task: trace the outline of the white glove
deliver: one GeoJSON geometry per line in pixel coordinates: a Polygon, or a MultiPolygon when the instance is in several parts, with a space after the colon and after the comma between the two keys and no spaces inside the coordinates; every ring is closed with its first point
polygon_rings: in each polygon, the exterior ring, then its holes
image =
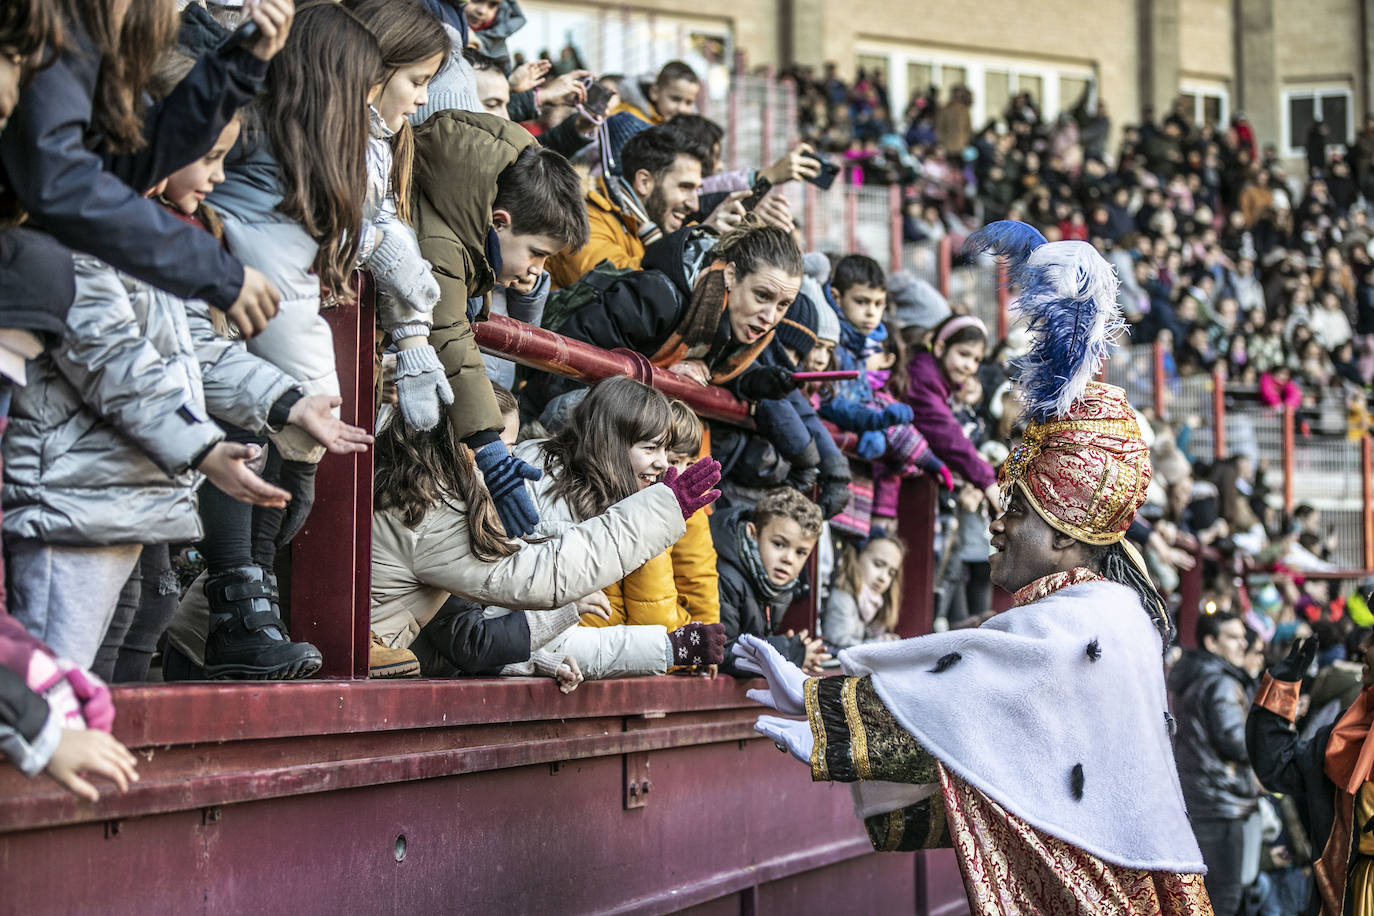
{"type": "Polygon", "coordinates": [[[765,640],[749,634],[740,635],[733,648],[732,654],[739,669],[764,677],[768,683],[768,690],[753,689],[746,692],[747,697],[763,705],[773,708],[784,715],[799,716],[805,715],[804,686],[807,677],[799,667],[783,658],[779,652],[765,640]]]}
{"type": "Polygon", "coordinates": [[[814,745],[814,738],[809,722],[764,715],[759,717],[754,730],[772,740],[781,750],[785,749],[801,762],[810,764],[814,745]]]}
{"type": "Polygon", "coordinates": [[[416,430],[431,430],[439,423],[441,406],[453,404],[454,395],[435,350],[431,345],[426,345],[397,351],[395,382],[400,408],[406,423],[416,430]]]}

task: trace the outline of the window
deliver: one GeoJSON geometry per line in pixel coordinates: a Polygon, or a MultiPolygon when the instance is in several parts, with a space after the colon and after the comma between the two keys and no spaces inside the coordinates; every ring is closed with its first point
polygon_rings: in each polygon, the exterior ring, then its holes
{"type": "Polygon", "coordinates": [[[1343,86],[1314,86],[1286,89],[1282,93],[1281,121],[1286,156],[1301,156],[1306,154],[1309,133],[1318,120],[1326,127],[1326,149],[1345,145],[1353,134],[1351,89],[1343,86]]]}
{"type": "Polygon", "coordinates": [[[955,86],[966,86],[972,93],[972,120],[975,125],[1002,118],[1010,100],[1019,93],[1027,93],[1046,119],[1052,119],[1075,104],[1093,78],[1091,66],[1049,62],[1039,59],[1011,57],[906,44],[866,41],[859,45],[856,63],[868,69],[884,60],[889,81],[889,93],[895,110],[904,111],[913,96],[934,88],[941,103],[947,102],[955,86]]]}
{"type": "Polygon", "coordinates": [[[968,72],[966,67],[945,65],[941,67],[941,85],[945,88],[944,101],[949,101],[951,91],[956,87],[968,85],[968,72]]]}
{"type": "Polygon", "coordinates": [[[1059,95],[1061,108],[1070,109],[1077,105],[1087,91],[1091,81],[1088,79],[1075,76],[1061,75],[1059,79],[1059,95]]]}
{"type": "Polygon", "coordinates": [[[1182,104],[1183,113],[1195,125],[1211,124],[1215,126],[1224,126],[1229,118],[1229,87],[1225,83],[1213,81],[1183,81],[1180,85],[1179,99],[1182,104]]]}
{"type": "Polygon", "coordinates": [[[1003,71],[988,70],[985,75],[984,86],[984,103],[986,111],[990,114],[999,115],[1005,111],[1011,98],[1010,87],[1010,74],[1003,71]]]}
{"type": "Polygon", "coordinates": [[[881,55],[859,54],[857,60],[857,67],[866,74],[871,77],[877,73],[881,73],[886,76],[888,65],[888,61],[886,57],[881,55]]]}
{"type": "Polygon", "coordinates": [[[933,84],[933,67],[927,63],[909,63],[907,66],[908,94],[923,93],[933,84]]]}

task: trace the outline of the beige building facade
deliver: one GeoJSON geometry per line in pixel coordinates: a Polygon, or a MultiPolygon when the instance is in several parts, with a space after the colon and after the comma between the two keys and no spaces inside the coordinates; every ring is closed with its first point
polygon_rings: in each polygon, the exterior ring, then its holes
{"type": "Polygon", "coordinates": [[[974,122],[1000,114],[1009,96],[1021,91],[1033,93],[1048,117],[1072,106],[1090,82],[1118,126],[1137,121],[1146,105],[1163,115],[1178,98],[1196,119],[1223,123],[1240,110],[1247,115],[1262,143],[1275,143],[1284,155],[1299,155],[1313,118],[1325,120],[1335,143],[1361,127],[1374,77],[1374,0],[982,0],[976,4],[928,0],[690,0],[638,0],[634,6],[530,0],[523,4],[531,23],[511,44],[528,54],[573,43],[597,70],[632,73],[652,69],[656,63],[678,55],[708,70],[725,71],[738,50],[751,66],[836,63],[843,78],[852,78],[858,67],[885,69],[893,105],[903,107],[912,93],[934,85],[944,99],[953,85],[966,84],[974,94],[974,122]]]}

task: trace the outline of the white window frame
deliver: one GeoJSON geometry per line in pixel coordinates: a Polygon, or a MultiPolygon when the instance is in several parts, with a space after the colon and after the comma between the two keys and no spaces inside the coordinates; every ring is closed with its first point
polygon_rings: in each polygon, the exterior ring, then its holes
{"type": "MultiPolygon", "coordinates": [[[[1314,115],[1320,117],[1320,100],[1323,95],[1343,95],[1346,100],[1346,115],[1345,136],[1353,139],[1355,132],[1353,91],[1349,83],[1335,83],[1318,83],[1295,85],[1282,88],[1280,94],[1280,127],[1283,155],[1290,158],[1305,157],[1307,151],[1302,147],[1290,147],[1289,142],[1291,130],[1290,102],[1296,99],[1311,97],[1314,101],[1314,115]]],[[[1327,151],[1334,147],[1339,148],[1342,144],[1328,144],[1327,151]]]]}
{"type": "MultiPolygon", "coordinates": [[[[724,65],[728,68],[733,60],[735,46],[733,23],[727,18],[616,7],[612,8],[582,3],[547,2],[543,0],[527,0],[520,5],[531,24],[541,15],[551,15],[565,21],[583,19],[586,27],[585,44],[578,48],[595,73],[620,73],[628,78],[641,75],[640,70],[625,67],[625,50],[618,46],[623,43],[625,25],[633,27],[652,24],[656,31],[675,31],[676,48],[660,47],[645,50],[644,58],[656,61],[655,68],[673,57],[679,57],[699,71],[703,65],[686,45],[690,34],[699,33],[723,40],[726,48],[724,65]]],[[[507,41],[511,49],[523,51],[530,60],[541,49],[539,29],[527,26],[507,41]]],[[[560,51],[564,35],[549,41],[548,51],[555,55],[560,51]]],[[[700,75],[705,79],[711,75],[701,71],[700,75]]]]}
{"type": "Polygon", "coordinates": [[[1204,123],[1204,97],[1220,98],[1220,119],[1216,127],[1224,130],[1229,123],[1231,114],[1229,86],[1223,82],[1185,79],[1180,81],[1178,95],[1190,94],[1195,97],[1194,110],[1192,114],[1194,124],[1200,126],[1204,123]]]}
{"type": "Polygon", "coordinates": [[[901,119],[913,91],[907,84],[907,64],[924,64],[931,67],[932,83],[940,92],[941,102],[946,100],[948,87],[943,85],[941,68],[945,66],[965,68],[967,84],[973,95],[971,119],[976,130],[995,117],[1001,118],[1002,112],[988,112],[986,108],[986,75],[988,71],[1008,73],[1011,96],[1018,92],[1019,79],[1024,76],[1038,78],[1041,83],[1040,111],[1045,120],[1052,120],[1078,99],[1060,99],[1060,76],[1067,76],[1097,82],[1096,72],[1090,63],[1066,61],[1061,62],[934,48],[917,45],[867,41],[859,41],[856,46],[856,54],[884,57],[887,61],[887,79],[893,119],[901,119]]]}

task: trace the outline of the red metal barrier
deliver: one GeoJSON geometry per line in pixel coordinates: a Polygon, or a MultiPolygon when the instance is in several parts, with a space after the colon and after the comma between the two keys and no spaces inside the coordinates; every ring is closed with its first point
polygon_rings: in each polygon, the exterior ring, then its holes
{"type": "Polygon", "coordinates": [[[935,616],[933,572],[935,525],[938,496],[936,480],[928,475],[904,481],[899,498],[898,531],[907,546],[906,574],[903,581],[902,609],[897,628],[899,635],[906,637],[926,634],[932,631],[935,616]]]}
{"type": "Polygon", "coordinates": [[[1152,346],[1152,377],[1153,409],[1156,416],[1162,418],[1166,416],[1167,403],[1166,399],[1167,389],[1167,381],[1165,369],[1165,350],[1163,344],[1157,339],[1152,346]]]}
{"type": "Polygon", "coordinates": [[[901,186],[897,184],[889,185],[890,237],[889,255],[890,265],[889,272],[903,269],[904,238],[903,223],[903,194],[901,186]]]}
{"type": "MultiPolygon", "coordinates": [[[[361,678],[368,677],[373,451],[352,455],[326,455],[318,467],[316,482],[317,500],[303,529],[291,543],[292,556],[305,559],[291,564],[289,580],[291,634],[321,649],[324,677],[361,678]]],[[[343,401],[341,417],[346,422],[372,431],[374,419],[373,369],[375,357],[374,295],[370,284],[365,284],[357,304],[346,304],[323,313],[332,329],[343,401]]]]}
{"type": "Polygon", "coordinates": [[[1361,438],[1362,517],[1363,545],[1363,563],[1366,569],[1374,568],[1374,443],[1368,434],[1361,438]]]}
{"type": "Polygon", "coordinates": [[[1283,508],[1285,515],[1291,515],[1294,508],[1294,441],[1295,409],[1290,405],[1285,405],[1282,422],[1282,459],[1284,480],[1283,487],[1283,508]]]}
{"type": "Polygon", "coordinates": [[[640,353],[623,349],[610,351],[499,315],[492,315],[489,320],[474,324],[474,332],[478,343],[483,349],[526,366],[551,372],[589,384],[611,377],[629,377],[650,385],[670,396],[681,399],[704,417],[752,426],[749,405],[722,388],[702,385],[654,366],[640,353]]]}
{"type": "Polygon", "coordinates": [[[1213,412],[1212,423],[1213,427],[1214,459],[1219,461],[1224,459],[1227,455],[1226,448],[1226,397],[1225,392],[1227,380],[1226,368],[1219,364],[1213,372],[1212,406],[1213,412]]]}
{"type": "Polygon", "coordinates": [[[857,237],[857,205],[858,199],[856,186],[852,184],[846,184],[842,189],[844,205],[844,229],[845,251],[853,252],[858,250],[857,237]]]}
{"type": "Polygon", "coordinates": [[[937,287],[943,296],[948,297],[950,290],[950,278],[952,263],[952,242],[947,234],[939,240],[937,254],[937,287]]]}

